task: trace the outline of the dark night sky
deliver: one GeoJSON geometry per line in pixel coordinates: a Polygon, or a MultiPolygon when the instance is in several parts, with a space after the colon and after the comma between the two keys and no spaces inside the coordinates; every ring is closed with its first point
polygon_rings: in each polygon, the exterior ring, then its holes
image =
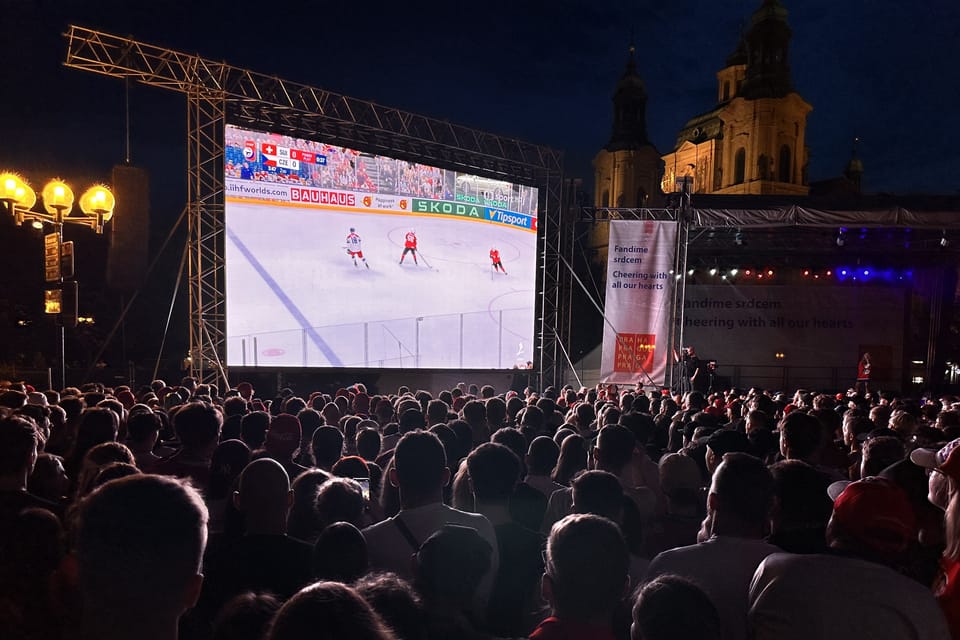
{"type": "MultiPolygon", "coordinates": [[[[123,89],[120,81],[62,67],[66,43],[60,34],[72,23],[132,37],[373,101],[564,149],[567,176],[582,176],[592,188],[591,158],[607,139],[611,120],[610,95],[624,65],[631,29],[635,32],[639,70],[650,94],[646,122],[659,151],[670,151],[679,127],[689,118],[714,106],[715,74],[736,43],[741,23],[760,5],[760,0],[668,1],[495,0],[483,3],[440,2],[300,3],[154,1],[0,0],[5,27],[1,41],[0,166],[20,169],[36,180],[54,173],[79,182],[109,178],[109,166],[123,159],[123,89]]],[[[860,136],[866,191],[899,193],[956,193],[960,188],[960,140],[954,114],[960,113],[960,3],[950,0],[910,3],[899,0],[785,0],[793,33],[791,60],[795,89],[815,108],[807,121],[812,181],[839,175],[849,158],[851,137],[860,136]]],[[[183,96],[153,88],[132,89],[133,160],[152,171],[155,216],[164,220],[181,210],[185,189],[185,121],[183,96]]]]}

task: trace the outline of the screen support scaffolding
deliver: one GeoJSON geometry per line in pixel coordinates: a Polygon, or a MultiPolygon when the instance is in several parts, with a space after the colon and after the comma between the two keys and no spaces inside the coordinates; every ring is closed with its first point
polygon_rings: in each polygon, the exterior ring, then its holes
{"type": "Polygon", "coordinates": [[[229,118],[279,131],[355,146],[367,152],[386,152],[396,157],[537,186],[545,192],[539,217],[541,254],[538,282],[538,365],[540,385],[562,383],[559,340],[569,340],[569,326],[560,313],[563,283],[569,281],[562,272],[559,257],[564,249],[564,218],[561,205],[563,155],[560,151],[323,90],[189,54],[71,24],[68,28],[66,66],[183,93],[187,99],[190,327],[190,373],[204,383],[220,381],[229,388],[225,366],[226,332],[224,265],[224,130],[229,118]]]}

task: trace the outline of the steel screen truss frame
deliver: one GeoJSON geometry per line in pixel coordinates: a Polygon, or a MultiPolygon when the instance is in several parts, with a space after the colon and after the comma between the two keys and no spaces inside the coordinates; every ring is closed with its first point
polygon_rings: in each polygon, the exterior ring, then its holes
{"type": "Polygon", "coordinates": [[[127,38],[72,25],[66,33],[68,67],[184,93],[187,99],[190,325],[191,374],[203,382],[222,381],[229,386],[223,361],[226,351],[226,323],[224,282],[224,130],[228,119],[288,131],[298,131],[357,146],[371,152],[379,151],[494,177],[506,178],[544,188],[540,221],[541,254],[537,310],[540,326],[537,345],[542,384],[558,382],[558,340],[569,339],[569,327],[559,314],[564,279],[558,258],[564,247],[561,201],[563,153],[554,149],[385,106],[127,38]]]}

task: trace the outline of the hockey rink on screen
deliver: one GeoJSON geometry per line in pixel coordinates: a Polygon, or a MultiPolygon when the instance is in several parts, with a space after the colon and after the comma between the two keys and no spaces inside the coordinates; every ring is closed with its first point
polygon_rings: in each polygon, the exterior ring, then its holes
{"type": "Polygon", "coordinates": [[[536,233],[493,223],[455,218],[349,212],[231,202],[227,203],[226,284],[228,364],[232,366],[277,366],[401,368],[510,368],[533,359],[536,252],[536,233]],[[363,256],[369,268],[359,259],[356,266],[345,248],[351,227],[361,236],[363,256]],[[408,254],[401,266],[405,233],[414,229],[418,240],[418,263],[408,254]],[[490,248],[498,248],[507,275],[493,272],[489,256],[490,248]]]}

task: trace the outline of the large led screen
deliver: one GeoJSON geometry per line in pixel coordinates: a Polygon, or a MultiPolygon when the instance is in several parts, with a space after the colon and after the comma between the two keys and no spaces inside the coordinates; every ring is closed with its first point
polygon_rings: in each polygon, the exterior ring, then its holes
{"type": "Polygon", "coordinates": [[[533,360],[538,189],[283,135],[251,131],[228,124],[225,137],[227,363],[232,366],[352,367],[356,368],[503,369],[526,366],[533,360]]]}

